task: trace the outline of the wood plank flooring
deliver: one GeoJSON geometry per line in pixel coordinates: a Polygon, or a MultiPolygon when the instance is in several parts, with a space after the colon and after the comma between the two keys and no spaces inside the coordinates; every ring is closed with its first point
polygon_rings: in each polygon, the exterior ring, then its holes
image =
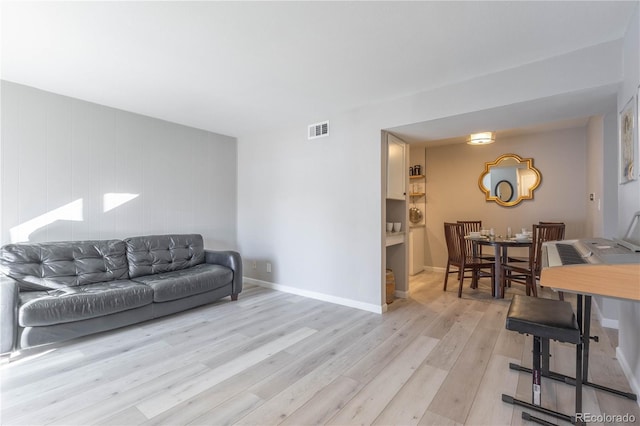
{"type": "MultiPolygon", "coordinates": [[[[521,410],[501,401],[502,392],[530,400],[530,377],[508,370],[510,361],[530,366],[531,339],[504,329],[510,294],[521,293],[519,288],[508,289],[507,300],[492,300],[487,283],[483,281],[476,291],[466,285],[460,300],[454,285],[442,292],[443,273],[423,273],[411,278],[411,298],[394,300],[387,313],[380,315],[249,285],[236,303],[226,300],[183,313],[63,344],[23,352],[0,365],[0,425],[354,425],[522,425],[521,410]]],[[[600,335],[600,342],[592,344],[591,374],[599,383],[630,390],[615,356],[615,331],[603,330],[594,320],[593,333],[600,335]]],[[[637,403],[587,388],[584,393],[585,411],[592,413],[631,414],[640,419],[637,403]]],[[[564,412],[572,413],[573,387],[543,379],[543,404],[564,412]]],[[[573,346],[552,343],[552,369],[572,375],[574,357],[573,346]]],[[[542,290],[546,297],[556,298],[548,289],[542,290]]]]}

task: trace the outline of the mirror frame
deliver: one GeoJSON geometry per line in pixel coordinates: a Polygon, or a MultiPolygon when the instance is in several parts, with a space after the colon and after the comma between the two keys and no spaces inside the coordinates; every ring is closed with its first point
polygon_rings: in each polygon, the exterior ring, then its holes
{"type": "Polygon", "coordinates": [[[533,165],[533,158],[523,158],[515,154],[503,154],[494,161],[485,163],[484,172],[479,176],[478,185],[480,189],[485,195],[486,202],[493,201],[502,206],[509,207],[517,205],[524,200],[533,199],[534,197],[534,190],[539,187],[542,177],[540,173],[533,165]],[[505,159],[514,159],[520,164],[526,164],[528,170],[533,171],[536,176],[536,183],[529,189],[529,195],[518,195],[515,199],[512,195],[512,201],[505,202],[501,200],[496,196],[491,196],[491,189],[484,186],[483,183],[484,177],[489,174],[491,166],[498,166],[500,162],[505,159]]]}

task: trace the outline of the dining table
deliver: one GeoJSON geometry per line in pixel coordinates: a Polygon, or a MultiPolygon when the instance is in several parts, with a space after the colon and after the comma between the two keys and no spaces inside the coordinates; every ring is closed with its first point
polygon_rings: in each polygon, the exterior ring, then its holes
{"type": "Polygon", "coordinates": [[[466,236],[465,238],[473,241],[473,253],[474,257],[478,256],[478,246],[492,246],[494,249],[494,281],[493,279],[494,291],[493,293],[495,298],[504,298],[504,288],[502,284],[502,265],[509,261],[508,252],[509,248],[516,247],[526,247],[531,249],[532,245],[532,238],[525,238],[521,239],[513,237],[508,238],[497,236],[482,236],[476,237],[466,236]]]}

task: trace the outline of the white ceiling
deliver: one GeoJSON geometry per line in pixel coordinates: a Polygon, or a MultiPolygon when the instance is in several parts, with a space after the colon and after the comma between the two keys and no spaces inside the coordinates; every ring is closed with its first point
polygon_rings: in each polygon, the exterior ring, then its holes
{"type": "Polygon", "coordinates": [[[496,131],[496,139],[569,128],[585,127],[590,116],[598,115],[615,110],[617,101],[617,85],[615,84],[585,91],[543,98],[532,101],[500,107],[397,127],[390,130],[406,142],[431,146],[464,143],[469,134],[481,131],[496,131]]]}
{"type": "MultiPolygon", "coordinates": [[[[623,37],[636,2],[571,2],[566,1],[458,2],[81,2],[2,2],[2,79],[215,132],[236,136],[283,126],[295,119],[313,123],[355,107],[417,93],[623,37]]],[[[419,125],[407,130],[409,137],[433,139],[434,135],[421,135],[419,125]]]]}

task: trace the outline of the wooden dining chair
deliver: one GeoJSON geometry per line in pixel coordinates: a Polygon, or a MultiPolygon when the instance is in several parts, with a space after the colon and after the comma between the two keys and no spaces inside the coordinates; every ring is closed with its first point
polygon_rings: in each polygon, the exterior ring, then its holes
{"type": "MultiPolygon", "coordinates": [[[[563,222],[549,222],[539,221],[538,224],[541,225],[562,225],[561,230],[561,235],[555,240],[562,240],[564,239],[565,225],[563,222]]],[[[509,262],[528,262],[528,257],[525,258],[521,257],[509,257],[509,262]]],[[[560,300],[563,300],[562,296],[560,300]]],[[[537,278],[539,279],[539,274],[537,278]]]]}
{"type": "Polygon", "coordinates": [[[508,262],[502,265],[502,282],[501,284],[503,289],[509,284],[514,282],[526,285],[526,294],[537,297],[537,281],[539,280],[542,267],[542,243],[546,241],[556,241],[564,238],[564,224],[534,224],[532,227],[532,244],[529,249],[529,255],[528,262],[508,262]]]}
{"type": "Polygon", "coordinates": [[[495,296],[495,292],[493,282],[495,276],[494,271],[494,262],[485,260],[471,255],[467,255],[466,246],[464,225],[460,223],[450,223],[444,222],[444,229],[445,237],[448,253],[448,257],[443,290],[446,291],[449,274],[457,273],[459,282],[458,297],[462,297],[462,292],[463,282],[465,278],[472,278],[472,287],[477,287],[478,279],[482,277],[490,277],[492,281],[491,286],[492,296],[495,296]],[[458,268],[452,271],[452,267],[458,268]]]}
{"type": "MultiPolygon", "coordinates": [[[[468,235],[472,232],[480,232],[482,229],[482,220],[475,220],[473,221],[457,221],[457,223],[463,225],[464,235],[468,235]]],[[[465,244],[466,252],[467,256],[473,257],[473,240],[465,240],[465,244]]],[[[482,254],[482,248],[481,246],[477,248],[477,257],[487,260],[494,261],[494,257],[489,255],[482,254]]]]}

